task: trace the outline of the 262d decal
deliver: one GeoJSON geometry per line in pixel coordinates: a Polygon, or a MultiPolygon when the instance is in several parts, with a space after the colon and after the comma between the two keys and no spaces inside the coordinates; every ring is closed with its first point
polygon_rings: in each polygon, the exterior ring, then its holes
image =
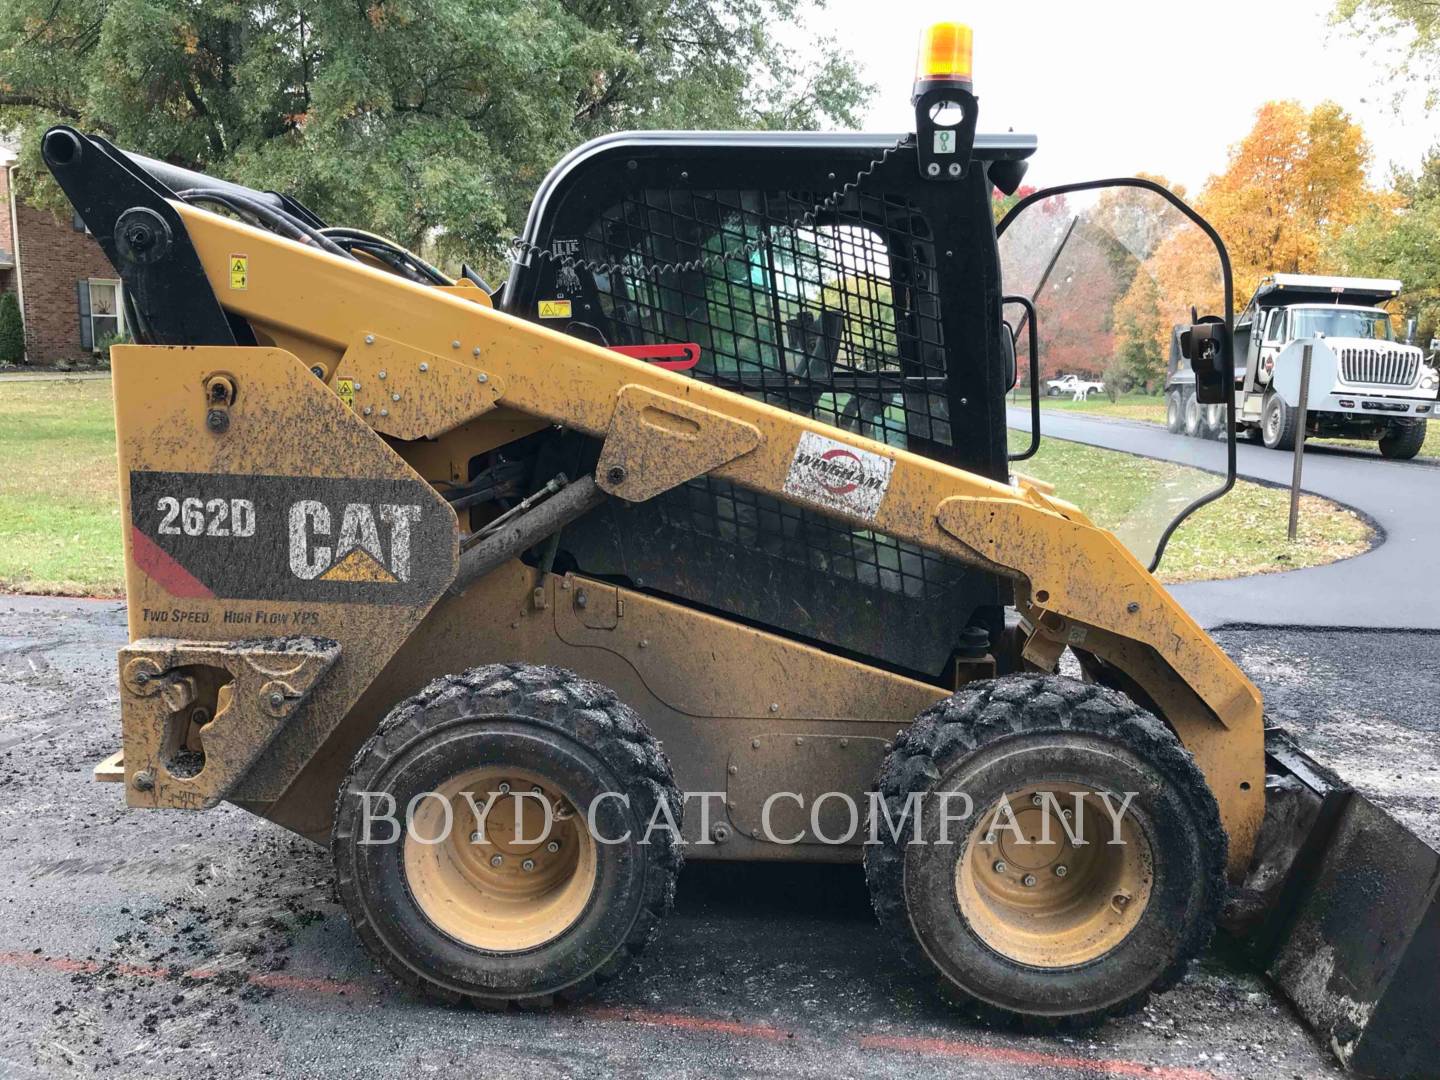
{"type": "Polygon", "coordinates": [[[455,535],[453,515],[436,501],[428,485],[407,480],[370,480],[135,471],[130,474],[132,541],[136,564],[174,596],[402,604],[430,594],[446,583],[453,567],[455,535]]]}

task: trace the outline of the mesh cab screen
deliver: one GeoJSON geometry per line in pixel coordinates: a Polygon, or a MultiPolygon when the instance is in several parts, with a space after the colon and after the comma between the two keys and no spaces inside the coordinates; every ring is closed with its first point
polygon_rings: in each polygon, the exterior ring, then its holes
{"type": "Polygon", "coordinates": [[[923,219],[904,202],[879,196],[851,196],[852,206],[811,222],[806,216],[811,196],[757,191],[685,191],[652,188],[607,209],[583,237],[583,257],[598,268],[593,278],[610,344],[696,341],[702,349],[696,376],[889,444],[927,452],[920,444],[950,445],[944,348],[936,290],[933,246],[923,219]]]}
{"type": "MultiPolygon", "coordinates": [[[[512,279],[512,304],[527,314],[548,297],[573,298],[575,317],[559,328],[608,346],[696,343],[701,353],[691,376],[888,445],[964,466],[973,462],[979,441],[975,430],[951,430],[953,374],[947,370],[947,326],[966,325],[986,284],[982,244],[991,233],[988,194],[977,187],[970,204],[948,203],[944,244],[906,189],[918,185],[914,162],[897,160],[840,197],[823,190],[633,182],[628,167],[578,166],[546,217],[533,223],[531,238],[549,257],[528,261],[512,279]],[[965,266],[964,291],[940,279],[938,255],[957,256],[957,237],[966,257],[947,257],[947,267],[965,266]]],[[[625,578],[643,588],[914,671],[939,675],[974,612],[1002,603],[998,579],[872,530],[707,475],[640,504],[610,503],[565,529],[561,545],[582,573],[625,578]]],[[[537,468],[537,476],[584,468],[581,450],[567,442],[537,468]]],[[[813,172],[832,179],[854,164],[828,164],[817,150],[813,172]]],[[[686,169],[684,151],[676,150],[650,173],[686,169]]],[[[747,167],[753,174],[776,170],[756,157],[747,167]]]]}
{"type": "MultiPolygon", "coordinates": [[[[608,344],[698,343],[702,357],[691,375],[876,440],[940,457],[950,444],[944,349],[930,235],[923,218],[903,200],[871,195],[850,196],[849,206],[808,218],[817,196],[801,193],[648,189],[609,207],[583,235],[581,258],[590,265],[608,344]]],[[[942,560],[891,537],[710,478],[700,478],[658,499],[658,510],[669,524],[858,584],[912,597],[924,596],[927,582],[945,578],[942,560]]]]}

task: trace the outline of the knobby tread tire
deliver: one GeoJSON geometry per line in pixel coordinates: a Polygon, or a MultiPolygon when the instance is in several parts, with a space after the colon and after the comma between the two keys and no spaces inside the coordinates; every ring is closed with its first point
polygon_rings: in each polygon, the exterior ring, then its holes
{"type": "Polygon", "coordinates": [[[1139,755],[1182,791],[1199,821],[1206,864],[1205,900],[1170,962],[1145,989],[1110,1006],[1061,1017],[1020,1013],[980,1001],[960,991],[938,970],[914,935],[906,908],[904,881],[905,848],[891,838],[866,847],[865,871],[875,915],[909,966],[923,977],[937,979],[944,994],[988,1023],[1037,1031],[1086,1027],[1139,1010],[1152,994],[1168,991],[1182,979],[1190,962],[1208,946],[1226,895],[1227,842],[1215,799],[1189,752],[1164,723],[1115,690],[1055,675],[1011,675],[974,684],[933,705],[898,734],[878,773],[877,787],[893,816],[898,816],[909,793],[928,791],[944,774],[976,750],[1019,735],[1050,731],[1096,734],[1116,740],[1139,755]]]}
{"type": "Polygon", "coordinates": [[[453,1005],[465,1001],[484,1009],[544,1009],[557,999],[576,1000],[617,978],[634,963],[653,939],[673,903],[684,852],[667,829],[656,830],[648,847],[652,855],[646,877],[644,900],[622,946],[588,976],[552,994],[499,997],[458,993],[436,984],[404,957],[397,955],[366,918],[353,871],[355,852],[353,821],[347,805],[394,764],[430,737],[459,725],[484,723],[485,719],[520,719],[555,730],[577,741],[607,764],[630,794],[640,820],[647,821],[660,801],[668,801],[673,820],[679,823],[684,803],[665,753],[642,719],[610,689],[562,668],[513,663],[489,665],[438,678],[391,710],[356,755],[338,793],[331,849],[339,895],[356,932],[370,953],[397,979],[433,998],[453,1005]]]}
{"type": "Polygon", "coordinates": [[[1267,395],[1263,405],[1261,422],[1262,441],[1268,448],[1283,451],[1294,451],[1296,440],[1302,435],[1298,430],[1298,410],[1287,405],[1279,395],[1272,391],[1267,395]],[[1268,417],[1272,408],[1279,411],[1281,418],[1280,429],[1273,444],[1264,436],[1264,431],[1268,424],[1268,417]]]}
{"type": "Polygon", "coordinates": [[[1427,433],[1427,420],[1401,427],[1391,427],[1385,436],[1378,439],[1378,450],[1384,458],[1395,460],[1409,460],[1414,458],[1423,447],[1427,433]]]}

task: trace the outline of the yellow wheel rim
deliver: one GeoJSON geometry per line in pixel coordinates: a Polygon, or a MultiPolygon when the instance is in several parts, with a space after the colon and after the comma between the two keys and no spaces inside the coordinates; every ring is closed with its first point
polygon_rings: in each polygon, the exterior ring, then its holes
{"type": "MultiPolygon", "coordinates": [[[[1086,963],[1110,952],[1134,929],[1149,903],[1153,881],[1153,851],[1130,811],[1122,814],[1118,830],[1097,791],[1079,785],[1047,782],[1005,796],[1013,813],[1013,827],[998,800],[980,814],[956,868],[955,889],[960,910],[972,929],[991,950],[1018,963],[1041,968],[1064,968],[1086,963]]],[[[1110,804],[1118,813],[1121,798],[1111,795],[1110,804]]]]}
{"type": "Polygon", "coordinates": [[[541,946],[563,934],[585,911],[596,884],[596,848],[582,817],[564,795],[537,776],[516,769],[482,768],[459,774],[417,804],[404,841],[404,869],[410,892],[427,918],[444,933],[467,946],[493,952],[517,952],[541,946]],[[483,813],[492,792],[496,793],[480,833],[466,793],[483,813]],[[540,795],[553,808],[554,820],[547,834],[542,805],[531,793],[540,795]],[[447,804],[452,825],[446,835],[447,804]]]}

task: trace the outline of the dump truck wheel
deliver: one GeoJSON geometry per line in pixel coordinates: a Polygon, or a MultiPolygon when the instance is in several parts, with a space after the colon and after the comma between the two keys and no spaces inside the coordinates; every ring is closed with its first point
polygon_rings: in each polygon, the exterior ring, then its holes
{"type": "Polygon", "coordinates": [[[1166,425],[1167,431],[1173,434],[1179,434],[1184,428],[1183,404],[1183,396],[1180,390],[1173,390],[1166,393],[1166,425]]]}
{"type": "Polygon", "coordinates": [[[1288,406],[1280,396],[1272,391],[1267,394],[1263,402],[1261,428],[1264,445],[1268,448],[1285,451],[1294,450],[1297,436],[1298,411],[1288,406]]]}
{"type": "Polygon", "coordinates": [[[1392,424],[1378,442],[1379,451],[1385,458],[1397,460],[1408,460],[1414,458],[1422,448],[1426,438],[1427,422],[1423,420],[1404,425],[1392,424]]]}
{"type": "Polygon", "coordinates": [[[1202,437],[1210,439],[1226,440],[1227,432],[1227,416],[1224,404],[1202,405],[1202,437]]]}
{"type": "Polygon", "coordinates": [[[340,793],[331,844],[339,893],[354,926],[369,950],[398,978],[446,1001],[533,1007],[582,995],[621,973],[646,946],[671,905],[682,857],[677,836],[664,827],[666,816],[678,826],[683,804],[667,759],[639,717],[606,688],[559,668],[496,664],[441,678],[393,709],[356,757],[340,793]],[[552,806],[553,820],[547,831],[541,797],[552,806]],[[477,811],[487,807],[482,829],[477,829],[477,811]]]}
{"type": "Polygon", "coordinates": [[[1196,438],[1203,437],[1202,425],[1203,421],[1202,412],[1202,407],[1192,392],[1186,394],[1183,406],[1183,426],[1184,432],[1187,436],[1196,438]]]}
{"type": "Polygon", "coordinates": [[[881,824],[878,843],[866,846],[865,871],[876,913],[915,969],[938,977],[943,991],[988,1019],[1039,1028],[1087,1024],[1138,1009],[1149,995],[1171,987],[1209,940],[1225,894],[1226,841],[1215,800],[1190,756],[1164,724],[1113,690],[1056,676],[1011,676],[967,687],[927,710],[897,738],[881,769],[877,783],[893,822],[901,822],[907,800],[918,794],[918,814],[894,831],[881,824]],[[1116,823],[1109,809],[1119,813],[1126,792],[1136,793],[1116,823]],[[963,821],[963,793],[971,798],[974,812],[963,821]],[[1013,813],[1014,828],[1000,806],[1003,799],[1013,813]]]}

